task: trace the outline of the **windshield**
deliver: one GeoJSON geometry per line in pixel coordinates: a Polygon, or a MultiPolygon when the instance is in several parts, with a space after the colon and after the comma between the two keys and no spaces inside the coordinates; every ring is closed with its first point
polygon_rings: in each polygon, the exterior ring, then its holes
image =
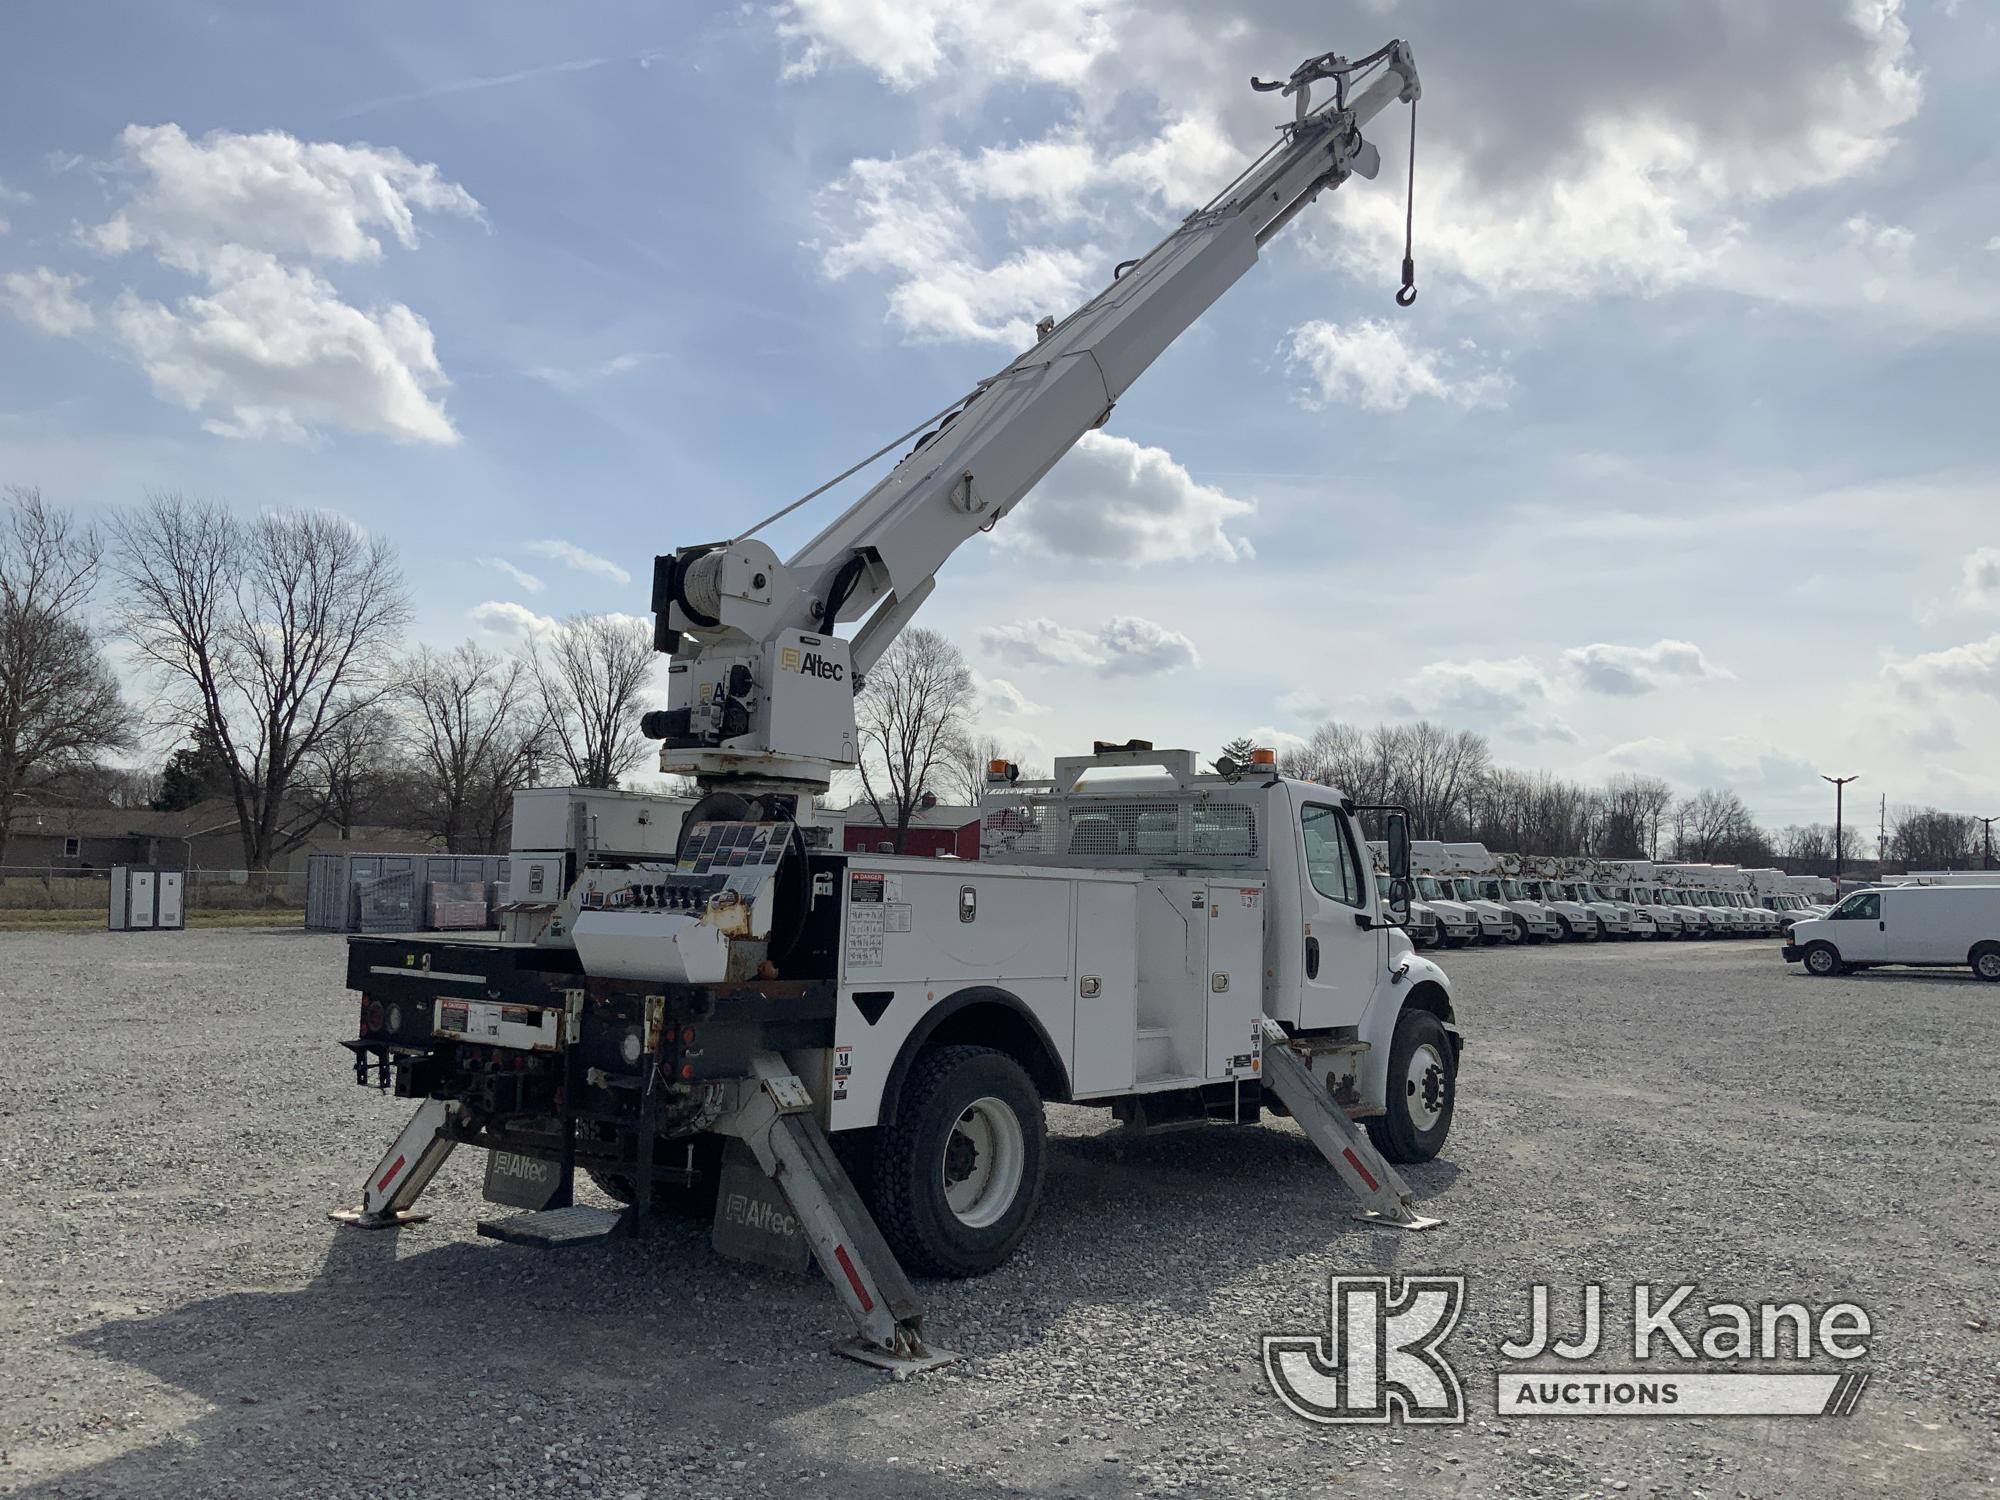
{"type": "Polygon", "coordinates": [[[1428,876],[1417,876],[1415,882],[1419,896],[1428,900],[1440,899],[1445,894],[1440,888],[1440,882],[1428,876]]]}
{"type": "Polygon", "coordinates": [[[1450,882],[1452,888],[1460,900],[1475,900],[1480,899],[1476,884],[1469,877],[1457,877],[1450,882]]]}
{"type": "Polygon", "coordinates": [[[1502,888],[1509,900],[1527,900],[1538,899],[1535,892],[1529,888],[1528,883],[1518,880],[1502,881],[1502,888]]]}

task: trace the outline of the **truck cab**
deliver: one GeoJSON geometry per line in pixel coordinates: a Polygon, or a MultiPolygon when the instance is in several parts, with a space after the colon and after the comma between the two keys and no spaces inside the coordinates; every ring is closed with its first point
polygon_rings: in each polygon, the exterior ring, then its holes
{"type": "Polygon", "coordinates": [[[1479,843],[1444,843],[1443,849],[1446,856],[1457,861],[1463,876],[1471,884],[1460,888],[1502,910],[1516,926],[1518,941],[1538,942],[1559,940],[1563,932],[1562,925],[1546,905],[1528,894],[1519,881],[1512,878],[1498,859],[1479,843]]]}

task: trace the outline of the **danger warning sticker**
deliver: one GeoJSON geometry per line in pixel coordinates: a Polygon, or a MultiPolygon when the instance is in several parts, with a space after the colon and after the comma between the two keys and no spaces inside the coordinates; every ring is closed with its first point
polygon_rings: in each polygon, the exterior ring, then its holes
{"type": "Polygon", "coordinates": [[[850,902],[880,904],[884,902],[885,876],[884,872],[853,872],[850,876],[850,902]]]}

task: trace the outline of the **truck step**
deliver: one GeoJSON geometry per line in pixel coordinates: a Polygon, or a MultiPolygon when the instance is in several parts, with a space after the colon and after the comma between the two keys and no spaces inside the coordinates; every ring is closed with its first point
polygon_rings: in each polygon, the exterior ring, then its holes
{"type": "Polygon", "coordinates": [[[1182,1077],[1187,1071],[1178,1060],[1172,1033],[1167,1028],[1139,1027],[1135,1034],[1135,1080],[1141,1084],[1182,1077]]]}
{"type": "Polygon", "coordinates": [[[617,1210],[584,1205],[574,1205],[569,1207],[525,1212],[498,1219],[478,1221],[478,1235],[507,1242],[546,1249],[559,1248],[606,1238],[619,1227],[623,1214],[617,1210]]]}

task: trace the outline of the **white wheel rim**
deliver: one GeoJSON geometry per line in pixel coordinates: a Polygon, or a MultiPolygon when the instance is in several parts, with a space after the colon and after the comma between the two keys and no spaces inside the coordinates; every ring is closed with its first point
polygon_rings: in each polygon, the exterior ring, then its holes
{"type": "Polygon", "coordinates": [[[1025,1145],[1023,1127],[1011,1107],[997,1097],[985,1096],[968,1104],[948,1136],[941,1159],[941,1179],[948,1205],[961,1224],[977,1229],[991,1226],[1006,1214],[1017,1196],[1024,1175],[1025,1145]]]}
{"type": "Polygon", "coordinates": [[[1449,1076],[1444,1057],[1433,1044],[1418,1044],[1411,1055],[1406,1077],[1406,1112],[1411,1123],[1418,1132],[1427,1132],[1434,1128],[1441,1117],[1448,1096],[1449,1076]]]}

